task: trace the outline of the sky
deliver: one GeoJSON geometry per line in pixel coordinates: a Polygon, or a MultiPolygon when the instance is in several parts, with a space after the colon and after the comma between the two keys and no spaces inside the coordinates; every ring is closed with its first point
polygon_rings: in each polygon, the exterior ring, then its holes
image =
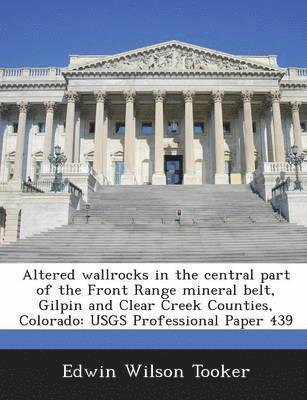
{"type": "Polygon", "coordinates": [[[277,54],[280,66],[307,67],[307,0],[232,0],[106,0],[40,0],[6,1],[2,0],[0,10],[0,67],[14,67],[67,66],[69,54],[113,54],[174,39],[237,55],[252,54],[277,54]]]}

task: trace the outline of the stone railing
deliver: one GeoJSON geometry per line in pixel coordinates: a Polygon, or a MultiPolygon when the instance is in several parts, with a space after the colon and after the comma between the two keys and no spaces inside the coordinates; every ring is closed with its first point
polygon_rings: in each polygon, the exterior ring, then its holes
{"type": "Polygon", "coordinates": [[[63,79],[62,74],[63,69],[54,67],[47,67],[43,68],[0,68],[0,81],[13,80],[33,80],[37,79],[38,80],[47,79],[51,80],[58,79],[63,79]]]}
{"type": "MultiPolygon", "coordinates": [[[[65,165],[61,167],[59,167],[59,172],[63,173],[64,174],[87,174],[91,172],[91,169],[87,163],[65,163],[65,165]]],[[[53,175],[55,172],[55,167],[50,165],[51,164],[43,164],[42,166],[41,173],[46,174],[52,173],[53,175]]]]}
{"type": "MultiPolygon", "coordinates": [[[[263,162],[260,167],[263,173],[273,173],[278,174],[282,172],[289,173],[295,173],[295,166],[291,165],[286,162],[263,162]]],[[[305,163],[301,165],[300,171],[305,172],[307,172],[307,163],[305,163]]]]}
{"type": "Polygon", "coordinates": [[[307,68],[300,68],[292,67],[290,68],[286,68],[285,71],[285,78],[288,79],[306,79],[307,81],[307,68]]]}

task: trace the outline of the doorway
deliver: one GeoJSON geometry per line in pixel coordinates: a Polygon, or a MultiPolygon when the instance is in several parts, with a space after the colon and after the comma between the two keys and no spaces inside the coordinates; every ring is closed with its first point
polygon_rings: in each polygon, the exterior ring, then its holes
{"type": "Polygon", "coordinates": [[[166,184],[182,184],[183,176],[183,156],[181,155],[166,155],[165,158],[165,166],[164,164],[166,179],[166,184]]]}

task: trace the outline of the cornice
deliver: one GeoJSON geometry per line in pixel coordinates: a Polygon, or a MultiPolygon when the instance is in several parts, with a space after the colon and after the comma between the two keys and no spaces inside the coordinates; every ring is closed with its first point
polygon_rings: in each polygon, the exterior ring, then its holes
{"type": "Polygon", "coordinates": [[[8,82],[0,82],[0,90],[5,89],[33,89],[37,90],[42,89],[66,89],[67,85],[65,81],[61,82],[32,82],[34,81],[30,82],[6,81],[8,82]]]}
{"type": "Polygon", "coordinates": [[[283,76],[283,72],[273,71],[155,71],[151,72],[147,71],[89,71],[85,70],[77,71],[73,70],[65,73],[66,78],[88,78],[92,79],[99,78],[170,78],[231,78],[252,78],[256,77],[269,78],[274,78],[279,79],[283,76]]]}
{"type": "Polygon", "coordinates": [[[307,81],[303,82],[299,81],[293,82],[285,82],[281,81],[280,83],[280,87],[283,88],[289,89],[302,88],[307,88],[307,81]]]}

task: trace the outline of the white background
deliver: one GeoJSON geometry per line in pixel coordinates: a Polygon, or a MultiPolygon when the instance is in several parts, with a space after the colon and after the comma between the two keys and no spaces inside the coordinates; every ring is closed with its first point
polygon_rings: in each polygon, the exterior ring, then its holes
{"type": "MultiPolygon", "coordinates": [[[[145,318],[157,318],[161,313],[170,318],[185,318],[186,316],[196,318],[212,318],[216,313],[220,322],[220,326],[206,327],[210,329],[241,329],[235,326],[224,326],[224,314],[232,314],[238,318],[264,318],[265,322],[258,326],[247,326],[246,329],[307,329],[307,314],[306,310],[307,298],[307,264],[171,264],[139,264],[58,264],[0,264],[0,329],[62,329],[59,326],[21,326],[19,320],[21,315],[26,314],[35,319],[39,313],[43,318],[63,318],[67,316],[55,311],[41,311],[38,307],[39,301],[43,299],[52,300],[58,299],[63,302],[75,301],[83,304],[83,311],[67,311],[75,317],[84,319],[84,326],[78,326],[78,329],[99,329],[99,327],[90,325],[89,315],[94,313],[103,314],[126,314],[128,325],[119,327],[109,326],[100,329],[155,329],[155,326],[133,326],[132,314],[140,314],[145,318]],[[176,287],[178,291],[184,287],[190,287],[199,285],[203,287],[229,287],[236,283],[239,289],[245,283],[251,287],[258,287],[259,283],[257,279],[253,281],[211,280],[200,279],[196,281],[180,281],[173,278],[166,281],[153,280],[135,281],[106,281],[96,280],[86,281],[81,279],[60,281],[52,281],[22,280],[27,269],[32,272],[34,268],[52,272],[69,272],[74,267],[76,278],[81,271],[88,272],[98,272],[102,269],[108,269],[114,272],[127,272],[136,269],[141,272],[147,272],[152,276],[154,271],[158,270],[168,273],[170,278],[174,276],[176,270],[185,268],[189,272],[197,272],[202,276],[204,272],[221,272],[231,270],[238,272],[249,271],[253,268],[256,279],[261,272],[283,272],[287,269],[290,273],[290,280],[271,280],[266,282],[271,288],[276,296],[200,296],[192,297],[176,295],[169,298],[173,302],[189,302],[195,300],[204,304],[211,299],[215,299],[221,302],[242,302],[246,300],[263,303],[268,302],[273,310],[272,312],[254,311],[208,311],[205,306],[205,311],[166,311],[160,310],[158,305],[153,311],[132,311],[126,312],[118,309],[118,296],[113,297],[114,310],[94,312],[88,310],[87,306],[89,302],[103,302],[111,299],[101,296],[60,296],[56,289],[61,284],[68,284],[73,287],[80,287],[86,290],[88,283],[94,283],[99,287],[118,287],[124,284],[130,288],[139,283],[149,287],[176,287]],[[293,317],[293,325],[273,326],[270,320],[274,315],[286,315],[290,313],[293,317]],[[44,288],[47,284],[52,284],[51,295],[36,295],[36,289],[40,287],[44,288]]],[[[142,296],[134,297],[130,295],[122,298],[130,298],[138,302],[156,302],[159,306],[161,299],[157,296],[142,296]]],[[[157,329],[207,329],[203,326],[197,327],[181,326],[156,326],[157,329]]],[[[63,329],[77,329],[66,325],[63,329]]]]}

